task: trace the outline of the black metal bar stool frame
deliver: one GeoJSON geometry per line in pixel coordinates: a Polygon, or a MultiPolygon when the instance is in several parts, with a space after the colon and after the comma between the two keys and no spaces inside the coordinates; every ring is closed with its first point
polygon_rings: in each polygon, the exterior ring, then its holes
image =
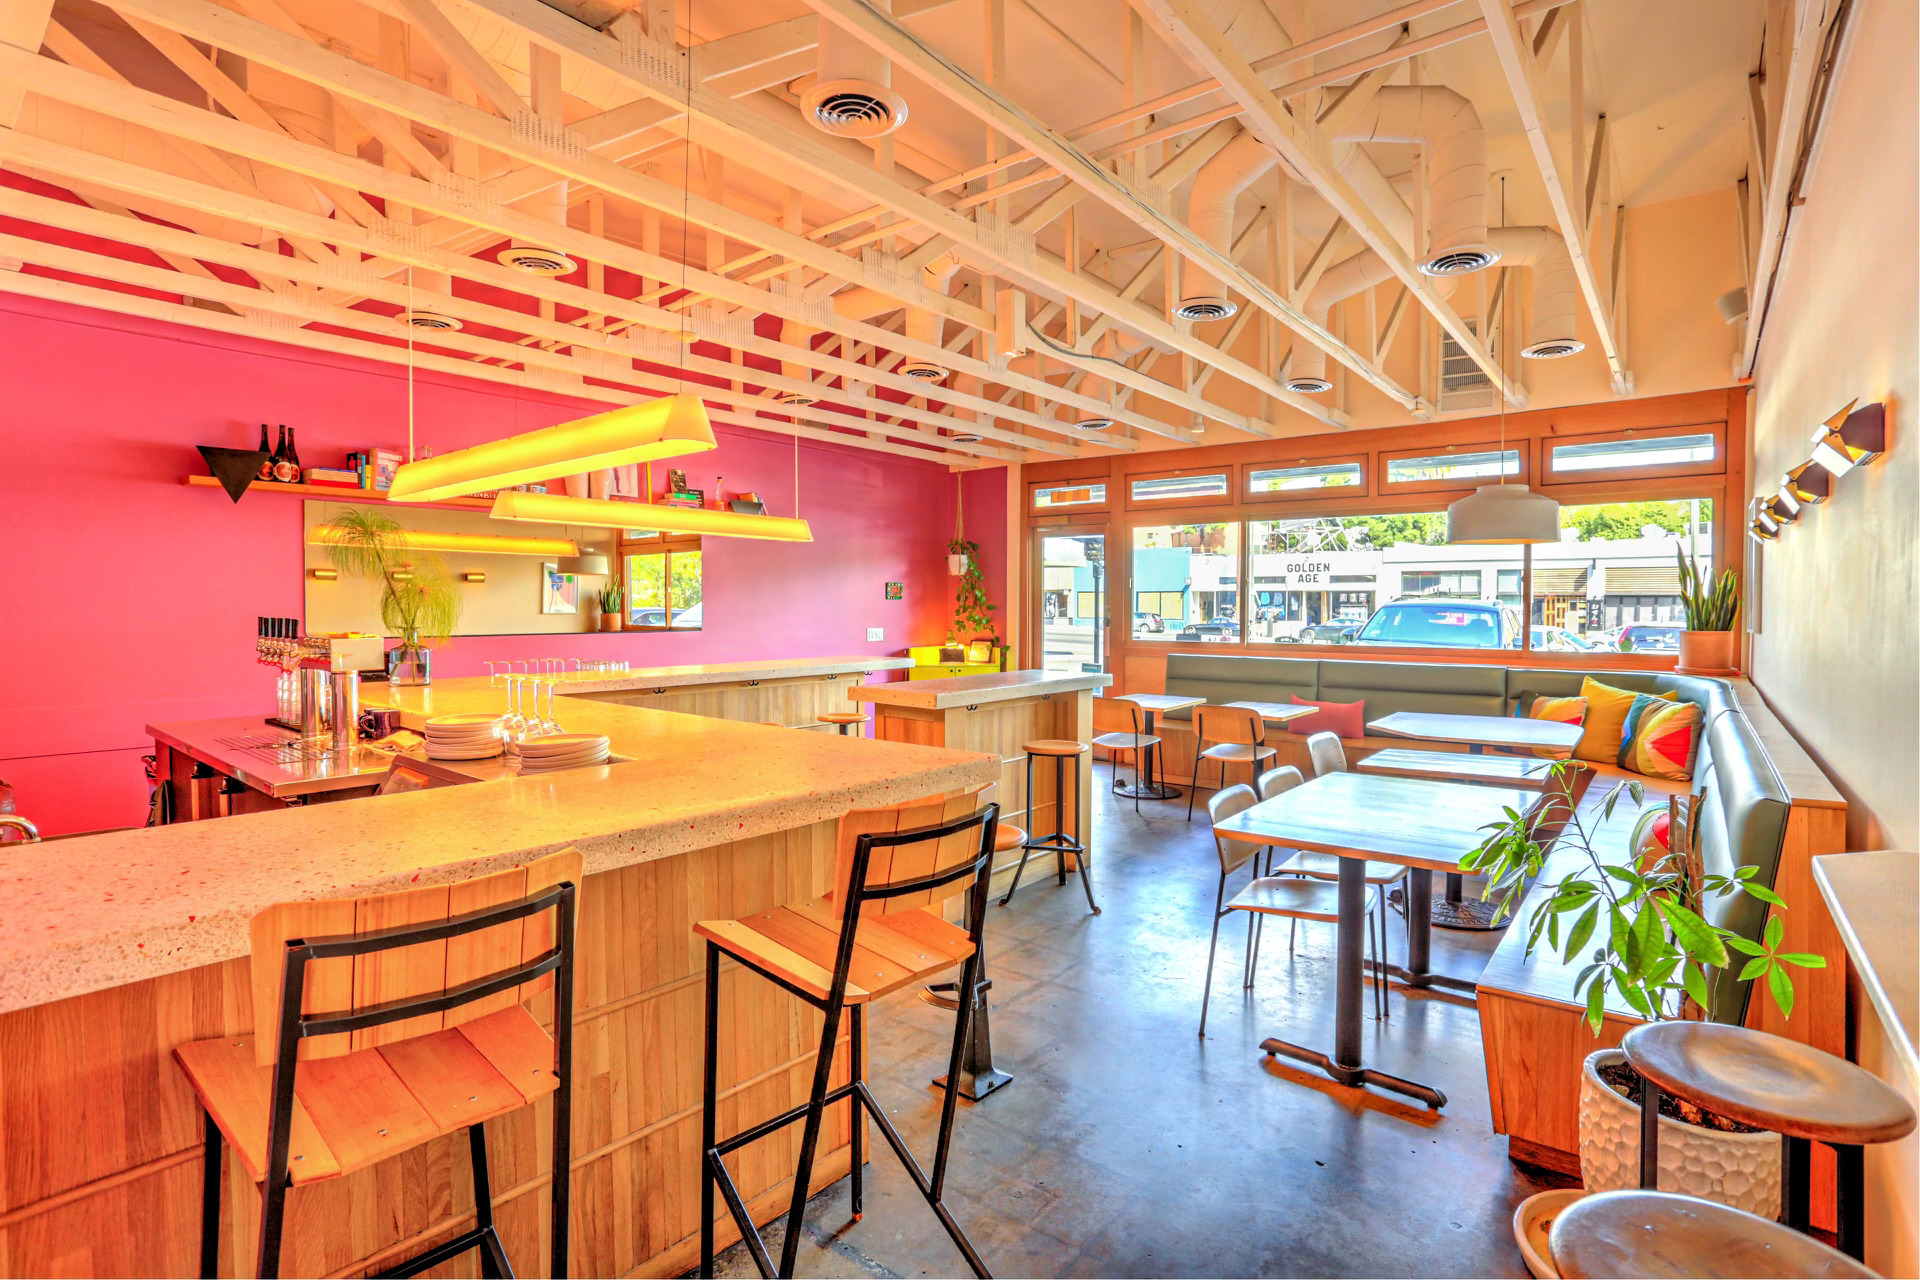
{"type": "Polygon", "coordinates": [[[829,993],[824,1000],[735,955],[741,965],[823,1013],[824,1017],[810,1100],[723,1140],[716,1136],[719,945],[707,941],[703,1099],[703,1149],[701,1202],[701,1277],[712,1277],[715,1253],[714,1194],[717,1187],[762,1277],[777,1274],[771,1258],[724,1161],[726,1156],[795,1122],[805,1120],[778,1275],[792,1277],[825,1108],[843,1100],[849,1102],[851,1156],[851,1207],[856,1220],[863,1211],[864,1134],[860,1121],[862,1109],[872,1119],[976,1276],[986,1280],[990,1274],[943,1200],[962,1064],[975,1000],[959,1001],[932,1172],[924,1171],[868,1087],[861,1070],[864,1044],[863,1005],[845,1002],[863,903],[938,889],[970,876],[974,882],[967,896],[971,952],[962,963],[959,991],[975,992],[980,976],[987,894],[983,882],[991,869],[998,804],[989,805],[948,823],[888,833],[864,833],[857,836],[829,993]],[[931,875],[879,886],[865,884],[872,850],[945,839],[979,827],[980,846],[974,859],[931,875]],[[851,1040],[850,1081],[838,1088],[828,1088],[841,1013],[848,1014],[851,1040]]]}
{"type": "MultiPolygon", "coordinates": [[[[303,1038],[356,1031],[460,1007],[553,973],[556,1083],[553,1118],[552,1239],[548,1275],[567,1275],[569,1232],[573,982],[575,885],[567,881],[530,897],[427,924],[287,942],[277,1033],[278,1055],[273,1070],[257,1276],[278,1277],[280,1270],[299,1044],[303,1038]],[[433,994],[386,1002],[357,1011],[301,1014],[308,962],[361,955],[451,939],[557,908],[554,946],[529,961],[433,994]]],[[[413,1276],[470,1249],[479,1249],[482,1277],[509,1277],[513,1274],[493,1219],[484,1127],[469,1126],[476,1211],[475,1227],[380,1275],[390,1277],[413,1276]]],[[[214,1277],[218,1269],[222,1135],[210,1113],[206,1119],[202,1217],[201,1276],[214,1277]]]]}
{"type": "MultiPolygon", "coordinates": [[[[1000,906],[1007,906],[1016,892],[1031,853],[1036,851],[1057,853],[1057,883],[1064,887],[1067,878],[1066,855],[1075,857],[1075,868],[1092,914],[1102,914],[1092,892],[1088,870],[1089,856],[1079,833],[1082,793],[1079,760],[1083,751],[1072,756],[1055,755],[1056,786],[1055,795],[1057,831],[1043,836],[1031,837],[1022,844],[1022,855],[1006,894],[1000,900],[1000,906]],[[1072,834],[1065,830],[1067,813],[1065,780],[1069,758],[1073,761],[1072,834]]],[[[1033,808],[1034,780],[1034,752],[1026,753],[1026,796],[1030,816],[1033,808]]]]}
{"type": "MultiPolygon", "coordinates": [[[[1856,1144],[1825,1143],[1835,1152],[1837,1168],[1837,1244],[1840,1251],[1857,1260],[1864,1260],[1864,1147],[1856,1144]]],[[[1812,1139],[1782,1134],[1782,1219],[1786,1225],[1806,1235],[1811,1233],[1811,1187],[1812,1139]]],[[[1640,1189],[1657,1190],[1659,1151],[1659,1105],[1663,1090],[1643,1073],[1640,1090],[1641,1123],[1639,1161],[1640,1189]]]]}

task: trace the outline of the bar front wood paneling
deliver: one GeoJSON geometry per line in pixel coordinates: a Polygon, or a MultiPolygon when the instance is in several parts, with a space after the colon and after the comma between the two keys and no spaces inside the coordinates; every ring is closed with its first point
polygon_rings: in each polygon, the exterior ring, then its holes
{"type": "MultiPolygon", "coordinates": [[[[836,823],[821,823],[587,876],[580,901],[571,1262],[577,1275],[677,1275],[697,1265],[703,952],[690,928],[695,919],[734,917],[822,892],[830,881],[836,823]]],[[[253,1029],[248,960],[237,959],[0,1015],[0,1275],[194,1275],[198,1264],[202,1129],[199,1109],[170,1052],[178,1043],[253,1029]]],[[[392,1265],[466,1228],[473,1214],[465,1141],[441,1139],[358,1174],[296,1190],[291,1195],[284,1272],[290,1275],[358,1274],[392,1265]]],[[[731,963],[721,969],[720,1131],[730,1133],[806,1099],[819,1015],[731,963]]],[[[489,1123],[496,1210],[511,1260],[536,1275],[547,1250],[548,1103],[489,1123]]],[[[801,1133],[796,1126],[741,1153],[735,1174],[763,1222],[783,1211],[801,1133]]],[[[258,1192],[228,1161],[224,1196],[221,1274],[251,1274],[258,1222],[258,1192]]],[[[817,1188],[847,1172],[846,1108],[827,1116],[817,1188]]],[[[474,1254],[453,1263],[451,1274],[478,1274],[474,1254]]],[[[720,1240],[736,1238],[723,1210],[720,1240]]]]}

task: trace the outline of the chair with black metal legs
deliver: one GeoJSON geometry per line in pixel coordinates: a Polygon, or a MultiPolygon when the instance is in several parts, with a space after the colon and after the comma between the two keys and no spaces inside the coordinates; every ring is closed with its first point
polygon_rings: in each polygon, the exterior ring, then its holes
{"type": "Polygon", "coordinates": [[[1115,776],[1114,791],[1120,791],[1119,759],[1120,753],[1131,753],[1136,777],[1131,792],[1135,810],[1139,812],[1144,779],[1153,775],[1152,758],[1161,741],[1160,737],[1144,732],[1144,711],[1137,703],[1119,697],[1096,697],[1092,700],[1094,737],[1091,745],[1108,749],[1115,776]]]}
{"type": "Polygon", "coordinates": [[[1195,791],[1200,787],[1204,760],[1216,761],[1220,775],[1220,788],[1226,788],[1226,772],[1229,764],[1247,765],[1249,782],[1256,778],[1270,760],[1278,756],[1277,749],[1266,742],[1264,721],[1256,710],[1242,707],[1203,705],[1194,708],[1192,721],[1197,751],[1193,768],[1193,784],[1189,792],[1188,822],[1192,816],[1195,791]]]}
{"type": "MultiPolygon", "coordinates": [[[[475,1226],[384,1273],[408,1277],[476,1248],[483,1277],[513,1275],[493,1215],[484,1122],[552,1096],[551,1250],[544,1274],[568,1274],[574,923],[582,855],[568,849],[513,870],[473,880],[356,899],[286,903],[267,908],[252,921],[252,984],[257,1033],[182,1044],[173,1052],[207,1115],[200,1274],[213,1277],[218,1269],[223,1143],[235,1153],[235,1168],[263,1190],[256,1275],[278,1276],[289,1190],[355,1172],[464,1128],[468,1133],[475,1208],[475,1226]],[[551,987],[555,1033],[551,1037],[523,1003],[551,987]]],[[[312,1274],[319,1258],[295,1261],[296,1273],[312,1274]]]]}
{"type": "Polygon", "coordinates": [[[1034,780],[1035,757],[1051,758],[1054,763],[1054,784],[1055,832],[1031,836],[1022,843],[1022,855],[1000,906],[1008,905],[1018,888],[1032,852],[1053,853],[1057,856],[1056,875],[1059,886],[1066,884],[1069,857],[1082,885],[1091,913],[1101,913],[1092,891],[1089,869],[1090,857],[1081,833],[1082,780],[1079,757],[1090,754],[1089,744],[1067,739],[1044,739],[1025,742],[1023,749],[1026,758],[1025,793],[1029,816],[1038,810],[1034,780]],[[1069,802],[1066,781],[1070,773],[1073,780],[1072,798],[1069,802]]]}
{"type": "Polygon", "coordinates": [[[713,1274],[715,1191],[721,1195],[762,1276],[777,1271],[726,1165],[725,1157],[798,1121],[804,1124],[778,1275],[793,1276],[824,1114],[836,1102],[848,1102],[851,1150],[851,1205],[856,1220],[863,1210],[864,1113],[878,1128],[976,1276],[988,1274],[975,1249],[943,1203],[951,1138],[974,998],[960,999],[932,1170],[924,1171],[865,1082],[863,1008],[873,1000],[960,964],[959,993],[978,993],[986,902],[998,815],[996,803],[977,807],[980,790],[849,812],[839,825],[832,893],[824,899],[779,907],[737,920],[700,920],[693,929],[707,941],[701,1192],[701,1275],[713,1274]],[[809,1101],[723,1139],[717,1133],[720,957],[723,953],[824,1014],[809,1101]],[[850,1026],[849,1082],[829,1088],[842,1014],[850,1026]],[[941,918],[939,904],[964,893],[968,926],[963,929],[941,918]]]}

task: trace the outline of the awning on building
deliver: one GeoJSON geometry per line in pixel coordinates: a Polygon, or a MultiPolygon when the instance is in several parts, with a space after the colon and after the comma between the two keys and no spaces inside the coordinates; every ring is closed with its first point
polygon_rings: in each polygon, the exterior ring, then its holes
{"type": "Polygon", "coordinates": [[[1676,596],[1680,594],[1679,575],[1677,565],[1661,566],[1609,566],[1605,568],[1604,595],[1633,595],[1676,596]]]}
{"type": "Polygon", "coordinates": [[[1572,595],[1585,596],[1590,569],[1586,566],[1573,567],[1535,567],[1532,573],[1532,586],[1535,595],[1572,595]]]}

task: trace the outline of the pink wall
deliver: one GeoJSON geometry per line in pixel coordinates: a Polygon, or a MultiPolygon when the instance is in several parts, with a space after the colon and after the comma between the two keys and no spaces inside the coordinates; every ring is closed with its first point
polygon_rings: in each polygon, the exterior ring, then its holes
{"type": "MultiPolygon", "coordinates": [[[[262,421],[296,426],[304,462],[324,466],[353,449],[405,442],[405,373],[398,368],[0,294],[0,597],[9,603],[0,642],[0,776],[16,786],[19,810],[50,834],[141,823],[147,796],[140,764],[146,723],[263,712],[272,680],[252,655],[255,617],[301,614],[302,502],[252,493],[235,506],[217,489],[184,487],[181,476],[204,471],[195,444],[252,447],[262,421]]],[[[815,529],[812,545],[713,540],[707,545],[705,627],[700,633],[457,638],[436,659],[441,674],[479,674],[481,659],[524,655],[618,657],[640,665],[863,653],[890,654],[943,637],[950,595],[943,557],[953,524],[954,480],[938,465],[815,442],[801,442],[801,511],[815,529]],[[885,581],[905,582],[905,601],[884,600],[885,581]],[[867,626],[886,627],[883,645],[865,641],[867,626]]],[[[418,441],[440,450],[539,427],[603,407],[436,375],[417,378],[418,441]]],[[[688,466],[690,482],[761,491],[777,514],[791,507],[793,447],[787,438],[719,427],[722,448],[688,466]]],[[[970,502],[967,529],[1004,565],[1004,519],[976,518],[970,502]]]]}

